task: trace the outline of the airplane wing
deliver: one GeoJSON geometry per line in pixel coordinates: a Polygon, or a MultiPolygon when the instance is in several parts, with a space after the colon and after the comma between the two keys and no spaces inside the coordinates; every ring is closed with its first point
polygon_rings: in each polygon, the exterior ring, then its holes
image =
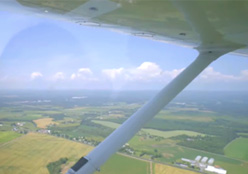
{"type": "Polygon", "coordinates": [[[213,45],[219,45],[218,40],[221,38],[244,46],[240,49],[233,52],[248,56],[248,51],[247,47],[248,43],[248,12],[248,1],[226,0],[215,1],[213,0],[143,0],[4,0],[0,2],[2,10],[7,10],[34,15],[34,14],[56,19],[66,20],[81,25],[88,25],[98,27],[108,28],[116,31],[160,41],[186,46],[194,48],[199,46],[203,42],[213,45]],[[192,18],[198,27],[192,27],[192,18]],[[180,8],[181,4],[188,9],[184,9],[180,8]]]}
{"type": "Polygon", "coordinates": [[[142,127],[146,123],[151,119],[178,94],[200,73],[211,63],[226,53],[233,52],[248,56],[248,51],[247,47],[248,43],[248,1],[226,0],[221,0],[217,1],[213,0],[4,0],[0,2],[0,9],[5,10],[12,10],[16,12],[35,14],[76,23],[80,25],[91,25],[91,26],[108,28],[119,32],[123,32],[142,37],[181,45],[196,48],[199,52],[197,59],[147,103],[122,124],[121,126],[112,133],[92,151],[86,157],[82,157],[68,172],[68,174],[90,174],[99,169],[102,164],[124,144],[134,136],[142,127]]]}

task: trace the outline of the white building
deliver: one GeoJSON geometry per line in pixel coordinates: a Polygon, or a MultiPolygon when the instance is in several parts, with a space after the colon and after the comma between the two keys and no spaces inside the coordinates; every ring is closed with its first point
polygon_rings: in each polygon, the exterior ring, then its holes
{"type": "Polygon", "coordinates": [[[195,159],[195,161],[199,161],[198,162],[201,160],[201,156],[197,156],[195,159]]]}
{"type": "Polygon", "coordinates": [[[203,157],[201,161],[202,163],[206,163],[208,159],[208,157],[203,157]]]}
{"type": "Polygon", "coordinates": [[[205,171],[213,172],[219,174],[226,174],[227,172],[227,171],[221,168],[217,168],[213,166],[208,165],[206,169],[205,167],[205,171]]]}
{"type": "Polygon", "coordinates": [[[214,158],[210,158],[208,161],[208,164],[213,165],[214,161],[214,158]]]}

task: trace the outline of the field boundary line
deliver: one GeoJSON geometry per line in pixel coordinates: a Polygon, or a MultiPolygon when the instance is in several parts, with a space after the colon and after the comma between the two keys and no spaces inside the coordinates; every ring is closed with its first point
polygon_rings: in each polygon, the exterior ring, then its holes
{"type": "Polygon", "coordinates": [[[151,160],[150,163],[150,174],[153,174],[153,168],[152,164],[153,164],[151,160]]]}
{"type": "Polygon", "coordinates": [[[206,151],[192,148],[178,145],[174,145],[176,146],[185,148],[198,151],[201,152],[208,153],[219,156],[229,159],[235,160],[241,162],[248,163],[248,161],[246,161],[239,159],[229,157],[222,154],[219,154],[206,151]]]}
{"type": "Polygon", "coordinates": [[[28,135],[26,134],[22,135],[21,136],[11,140],[2,144],[0,144],[0,148],[8,144],[19,140],[19,139],[24,137],[28,135]]]}
{"type": "Polygon", "coordinates": [[[225,150],[225,148],[226,148],[234,141],[239,138],[241,137],[238,137],[234,139],[224,146],[223,150],[225,150]]]}
{"type": "Polygon", "coordinates": [[[192,171],[196,173],[202,173],[202,172],[194,170],[189,168],[185,168],[175,165],[168,163],[156,161],[147,159],[141,158],[134,156],[118,152],[115,154],[117,154],[130,158],[146,162],[150,163],[151,162],[155,164],[160,164],[169,166],[185,170],[192,171]]]}

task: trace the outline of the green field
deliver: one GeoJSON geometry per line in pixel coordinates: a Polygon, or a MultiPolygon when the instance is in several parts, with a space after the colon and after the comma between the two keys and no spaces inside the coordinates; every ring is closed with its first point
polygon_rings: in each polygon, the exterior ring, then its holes
{"type": "Polygon", "coordinates": [[[183,130],[167,131],[161,131],[153,129],[142,129],[142,131],[143,131],[150,134],[150,135],[159,136],[164,138],[168,138],[177,136],[181,135],[196,136],[206,136],[203,134],[191,131],[183,130]]]}
{"type": "Polygon", "coordinates": [[[0,125],[0,131],[4,132],[7,131],[12,131],[13,127],[12,128],[12,124],[16,123],[14,122],[3,122],[1,127],[0,125]]]}
{"type": "MultiPolygon", "coordinates": [[[[143,161],[134,159],[120,155],[114,155],[101,167],[101,171],[100,174],[139,174],[150,174],[150,167],[148,162],[143,161]]],[[[98,172],[95,172],[95,174],[98,174],[98,172]]]]}
{"type": "Polygon", "coordinates": [[[0,131],[0,143],[4,143],[12,140],[16,138],[21,136],[21,134],[11,131],[0,131]]]}
{"type": "MultiPolygon", "coordinates": [[[[162,158],[156,159],[154,160],[166,163],[171,163],[176,161],[182,158],[195,159],[195,157],[199,155],[203,157],[204,156],[215,159],[215,165],[219,165],[223,168],[228,170],[228,174],[245,174],[244,170],[245,171],[248,171],[248,162],[243,162],[239,160],[233,159],[230,158],[223,155],[220,155],[207,152],[189,148],[180,146],[177,146],[175,142],[172,140],[168,139],[164,139],[158,140],[151,138],[146,138],[138,136],[133,137],[129,142],[130,147],[134,148],[137,155],[139,156],[140,152],[145,151],[148,153],[153,153],[156,148],[161,155],[162,153],[162,158]]],[[[142,156],[149,159],[151,158],[148,156],[142,156]]]]}
{"type": "Polygon", "coordinates": [[[233,158],[236,158],[248,161],[248,138],[238,138],[234,140],[227,145],[224,149],[224,151],[225,155],[233,158]]]}
{"type": "Polygon", "coordinates": [[[248,137],[248,133],[237,133],[239,136],[244,137],[248,137]]]}
{"type": "Polygon", "coordinates": [[[167,110],[166,111],[164,110],[159,113],[154,117],[166,120],[182,120],[187,121],[204,122],[210,122],[214,121],[215,116],[216,118],[216,113],[215,113],[208,111],[202,111],[197,108],[179,108],[175,109],[167,110]]]}
{"type": "MultiPolygon", "coordinates": [[[[162,131],[154,129],[142,129],[140,130],[151,135],[166,138],[174,137],[180,135],[196,136],[200,135],[201,136],[206,136],[203,134],[191,131],[182,130],[168,131],[162,131]]],[[[93,120],[91,121],[97,124],[115,129],[119,127],[121,125],[119,124],[107,121],[93,120]]]]}
{"type": "Polygon", "coordinates": [[[98,124],[111,128],[115,129],[119,127],[120,125],[120,124],[112,122],[107,121],[93,120],[91,121],[97,124],[98,124]]]}
{"type": "Polygon", "coordinates": [[[42,116],[42,115],[38,113],[40,112],[34,111],[25,111],[22,109],[18,109],[14,110],[14,111],[9,108],[1,108],[0,113],[0,119],[4,119],[6,121],[31,121],[35,119],[41,118],[42,116]]]}

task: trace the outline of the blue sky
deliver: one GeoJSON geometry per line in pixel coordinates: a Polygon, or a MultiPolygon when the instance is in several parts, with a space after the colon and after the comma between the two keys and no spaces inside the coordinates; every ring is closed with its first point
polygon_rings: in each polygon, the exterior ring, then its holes
{"type": "MultiPolygon", "coordinates": [[[[141,90],[148,89],[160,89],[169,82],[195,59],[198,54],[195,50],[179,46],[172,45],[132,36],[117,32],[105,29],[82,26],[67,22],[9,13],[7,12],[0,12],[1,23],[0,36],[0,89],[95,89],[128,90],[137,89],[141,90]]],[[[248,82],[248,58],[230,54],[222,57],[210,65],[187,89],[192,90],[247,90],[248,82]]]]}

